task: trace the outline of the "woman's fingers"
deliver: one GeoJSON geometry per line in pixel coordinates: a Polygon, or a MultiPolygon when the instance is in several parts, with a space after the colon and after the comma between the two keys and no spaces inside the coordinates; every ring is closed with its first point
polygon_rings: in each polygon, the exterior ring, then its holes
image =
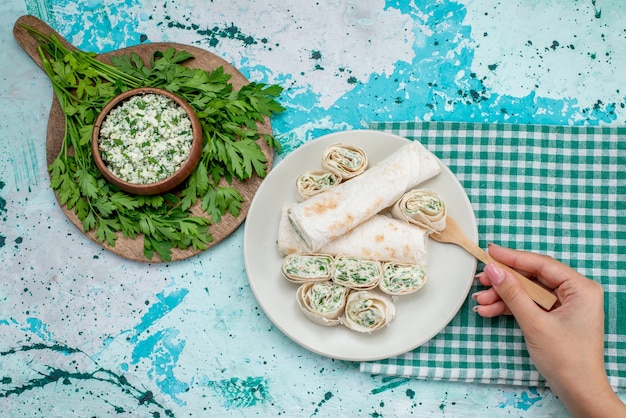
{"type": "Polygon", "coordinates": [[[502,299],[500,297],[497,293],[494,288],[490,288],[485,290],[479,291],[473,294],[472,298],[482,305],[493,304],[502,299]]]}
{"type": "Polygon", "coordinates": [[[511,312],[504,302],[500,300],[492,304],[486,305],[477,305],[473,308],[475,312],[477,312],[480,316],[489,318],[498,316],[503,315],[511,315],[511,312]]]}
{"type": "Polygon", "coordinates": [[[513,268],[528,277],[535,278],[538,282],[547,287],[553,289],[559,287],[565,280],[572,279],[586,279],[574,270],[551,257],[546,255],[516,250],[492,244],[489,247],[489,255],[498,261],[513,268]]]}

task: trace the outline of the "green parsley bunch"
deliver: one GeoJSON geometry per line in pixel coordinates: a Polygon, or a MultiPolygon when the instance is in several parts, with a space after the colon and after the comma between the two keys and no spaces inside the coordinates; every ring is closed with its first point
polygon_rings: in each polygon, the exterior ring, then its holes
{"type": "Polygon", "coordinates": [[[256,175],[264,179],[267,173],[267,160],[256,140],[263,138],[271,148],[280,151],[280,144],[272,135],[259,133],[257,124],[285,110],[276,100],[283,90],[280,86],[251,82],[236,92],[228,80],[232,77],[220,67],[212,71],[185,67],[183,63],[193,57],[190,53],[172,48],[155,52],[147,66],[136,53],[111,58],[111,65],[97,60],[95,54],[68,48],[53,35],[48,36],[32,28],[25,27],[36,40],[44,69],[50,80],[65,118],[65,135],[60,153],[49,167],[51,186],[58,194],[59,201],[78,216],[85,232],[94,231],[96,239],[113,247],[119,234],[134,239],[144,235],[144,257],[151,260],[156,252],[163,261],[171,260],[173,248],[203,250],[213,241],[208,226],[219,222],[226,213],[238,217],[244,199],[234,187],[220,185],[220,180],[244,180],[256,175]],[[122,191],[105,180],[94,163],[90,142],[95,120],[106,104],[121,92],[137,87],[159,87],[177,94],[187,101],[199,116],[203,130],[203,148],[200,163],[183,185],[179,193],[150,196],[133,195],[122,191]],[[201,209],[209,216],[196,216],[190,210],[199,200],[201,209]]]}

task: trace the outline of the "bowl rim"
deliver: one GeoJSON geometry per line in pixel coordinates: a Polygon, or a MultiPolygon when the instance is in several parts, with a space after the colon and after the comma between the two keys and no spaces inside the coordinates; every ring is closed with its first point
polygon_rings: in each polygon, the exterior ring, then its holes
{"type": "Polygon", "coordinates": [[[195,169],[200,159],[203,145],[203,136],[201,122],[191,105],[185,100],[171,91],[154,87],[139,87],[122,92],[109,101],[99,114],[94,125],[91,138],[92,152],[95,164],[106,180],[123,190],[130,193],[141,195],[151,195],[163,193],[170,191],[181,184],[195,169]],[[170,176],[157,182],[142,184],[128,182],[117,177],[108,169],[107,165],[102,159],[99,147],[99,141],[101,125],[111,110],[130,97],[144,94],[160,94],[171,99],[183,108],[191,121],[193,136],[191,149],[184,163],[170,176]]]}

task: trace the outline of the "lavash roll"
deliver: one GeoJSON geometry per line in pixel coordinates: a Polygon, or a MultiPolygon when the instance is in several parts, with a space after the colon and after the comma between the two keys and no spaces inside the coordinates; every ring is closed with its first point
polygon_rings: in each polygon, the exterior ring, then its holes
{"type": "Polygon", "coordinates": [[[439,194],[429,189],[413,189],[405,193],[402,197],[391,209],[391,213],[394,218],[407,221],[432,232],[440,232],[444,230],[446,226],[447,212],[446,204],[439,194]]]}
{"type": "Polygon", "coordinates": [[[335,173],[325,170],[313,170],[301,174],[296,180],[296,187],[299,197],[299,201],[307,199],[317,194],[336,186],[342,182],[342,177],[335,173]]]}
{"type": "Polygon", "coordinates": [[[383,292],[390,295],[397,296],[410,294],[416,292],[425,285],[427,277],[427,270],[425,266],[411,263],[389,262],[384,262],[382,268],[382,276],[379,285],[379,289],[383,292]]]}
{"type": "Polygon", "coordinates": [[[350,179],[363,173],[368,167],[369,162],[366,154],[363,149],[354,145],[334,144],[327,147],[323,153],[321,162],[323,167],[339,176],[343,179],[350,179]]]}
{"type": "Polygon", "coordinates": [[[359,290],[370,290],[377,287],[382,277],[382,265],[380,261],[345,255],[339,255],[334,260],[331,269],[331,280],[335,283],[346,287],[350,289],[359,290]]]}
{"type": "Polygon", "coordinates": [[[387,295],[375,290],[366,290],[362,291],[354,291],[349,294],[346,300],[344,314],[340,319],[343,324],[354,331],[368,333],[381,329],[388,325],[396,316],[396,308],[391,298],[387,295]]]}
{"type": "Polygon", "coordinates": [[[310,198],[291,207],[288,212],[288,217],[294,228],[306,244],[308,252],[317,251],[327,243],[345,234],[355,227],[396,202],[408,190],[436,175],[441,171],[437,158],[418,142],[413,141],[408,143],[377,164],[351,180],[310,198]]]}
{"type": "Polygon", "coordinates": [[[301,284],[307,282],[326,281],[330,280],[330,276],[332,265],[334,260],[331,255],[321,254],[297,254],[293,253],[286,256],[283,260],[281,267],[281,273],[285,279],[293,283],[301,284]]]}
{"type": "Polygon", "coordinates": [[[307,318],[320,325],[327,326],[335,326],[341,323],[340,318],[344,311],[347,297],[350,292],[350,289],[327,280],[326,282],[310,282],[304,283],[297,289],[296,298],[301,310],[307,318]]]}
{"type": "MultiPolygon", "coordinates": [[[[427,231],[405,222],[381,214],[377,214],[345,234],[326,244],[319,249],[319,253],[335,256],[340,255],[345,255],[382,261],[394,261],[427,265],[427,231]]],[[[284,257],[289,254],[300,253],[298,254],[309,253],[307,246],[293,228],[288,218],[289,205],[285,205],[282,210],[279,225],[277,244],[280,255],[284,257]]]]}

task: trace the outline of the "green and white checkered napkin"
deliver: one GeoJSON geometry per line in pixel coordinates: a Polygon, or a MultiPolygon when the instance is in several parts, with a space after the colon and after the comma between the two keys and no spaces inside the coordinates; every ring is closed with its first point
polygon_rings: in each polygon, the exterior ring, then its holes
{"type": "MultiPolygon", "coordinates": [[[[421,142],[444,162],[455,174],[467,192],[477,218],[480,246],[485,249],[487,242],[549,254],[604,285],[606,321],[605,360],[612,387],[626,387],[626,127],[580,127],[438,122],[410,122],[405,123],[374,123],[371,127],[421,142]]],[[[545,382],[532,364],[519,328],[511,317],[483,319],[471,310],[475,303],[469,298],[456,316],[438,335],[422,346],[399,357],[361,364],[361,372],[472,382],[544,386],[545,382]]]]}

